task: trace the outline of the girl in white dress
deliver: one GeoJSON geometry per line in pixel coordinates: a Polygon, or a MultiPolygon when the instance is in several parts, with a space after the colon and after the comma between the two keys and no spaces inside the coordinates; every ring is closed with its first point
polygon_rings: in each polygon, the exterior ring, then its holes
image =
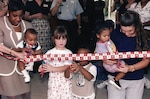
{"type": "MultiPolygon", "coordinates": [[[[46,99],[72,99],[71,90],[71,82],[70,80],[65,78],[64,76],[64,72],[68,67],[69,66],[72,64],[72,61],[64,60],[66,61],[62,60],[46,60],[45,62],[46,64],[40,66],[39,68],[39,72],[42,72],[40,71],[44,70],[44,72],[49,72],[48,90],[48,98],[46,99]]],[[[67,42],[67,32],[65,28],[66,27],[60,26],[58,26],[55,30],[53,35],[53,39],[55,46],[54,48],[47,51],[46,54],[72,54],[72,52],[70,50],[65,47],[67,42]]]]}

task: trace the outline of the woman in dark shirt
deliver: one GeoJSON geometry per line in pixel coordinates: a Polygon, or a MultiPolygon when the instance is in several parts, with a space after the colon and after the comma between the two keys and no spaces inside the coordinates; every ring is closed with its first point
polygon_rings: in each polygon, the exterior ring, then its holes
{"type": "MultiPolygon", "coordinates": [[[[146,38],[145,33],[144,35],[142,24],[140,21],[139,15],[135,12],[131,11],[127,11],[127,12],[123,14],[120,18],[120,29],[116,29],[114,33],[113,31],[111,34],[111,38],[115,44],[119,52],[137,51],[146,50],[148,49],[146,38]]],[[[144,68],[148,65],[149,61],[149,59],[143,58],[144,59],[136,58],[134,59],[124,59],[126,65],[123,66],[123,67],[127,66],[126,67],[128,71],[123,79],[120,80],[120,83],[122,87],[121,91],[113,86],[114,85],[108,84],[108,99],[142,99],[144,88],[144,78],[143,80],[144,72],[144,68]]],[[[103,61],[108,64],[112,64],[117,62],[116,61],[108,60],[103,61]]],[[[111,79],[117,74],[109,74],[109,79],[111,79]]]]}
{"type": "Polygon", "coordinates": [[[27,1],[25,7],[26,11],[25,12],[25,19],[32,22],[33,27],[38,33],[38,40],[42,48],[42,52],[44,53],[51,48],[52,48],[51,35],[51,31],[49,21],[48,19],[50,19],[50,12],[51,2],[47,0],[29,0],[31,1],[27,1]]]}

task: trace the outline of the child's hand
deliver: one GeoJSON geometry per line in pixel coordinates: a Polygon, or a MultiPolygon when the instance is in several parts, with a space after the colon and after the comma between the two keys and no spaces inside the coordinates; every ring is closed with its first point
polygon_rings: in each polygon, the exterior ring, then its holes
{"type": "Polygon", "coordinates": [[[43,65],[40,65],[38,69],[38,72],[41,72],[43,69],[43,65]]]}
{"type": "Polygon", "coordinates": [[[46,64],[45,63],[43,67],[44,73],[49,72],[53,72],[53,69],[54,67],[50,65],[46,64]]]}
{"type": "Polygon", "coordinates": [[[73,63],[70,68],[70,70],[76,73],[77,72],[80,70],[80,66],[76,63],[73,63]]]}

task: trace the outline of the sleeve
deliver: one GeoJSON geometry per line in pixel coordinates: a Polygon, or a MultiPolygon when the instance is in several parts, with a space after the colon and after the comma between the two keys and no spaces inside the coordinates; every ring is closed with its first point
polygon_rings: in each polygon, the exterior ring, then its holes
{"type": "Polygon", "coordinates": [[[52,10],[55,5],[56,5],[57,1],[58,0],[53,0],[50,10],[52,10]]]}
{"type": "Polygon", "coordinates": [[[92,65],[89,70],[89,72],[95,77],[90,81],[95,81],[96,80],[97,72],[96,66],[92,65]]]}
{"type": "Polygon", "coordinates": [[[83,10],[78,0],[76,0],[76,15],[80,14],[84,11],[83,10]]]}

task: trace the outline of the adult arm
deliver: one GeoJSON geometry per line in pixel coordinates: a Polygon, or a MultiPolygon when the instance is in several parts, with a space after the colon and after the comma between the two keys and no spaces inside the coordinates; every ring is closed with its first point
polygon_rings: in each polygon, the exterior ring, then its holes
{"type": "MultiPolygon", "coordinates": [[[[54,6],[51,10],[52,17],[53,15],[54,17],[57,13],[60,6],[62,2],[62,0],[57,0],[56,4],[54,6]]],[[[54,4],[54,1],[53,2],[54,4]]]]}
{"type": "Polygon", "coordinates": [[[119,69],[118,67],[118,71],[126,73],[129,72],[134,72],[135,70],[139,70],[144,68],[148,66],[150,60],[146,58],[141,61],[135,64],[131,65],[126,65],[128,64],[121,66],[119,69]]]}
{"type": "Polygon", "coordinates": [[[18,58],[22,58],[23,59],[26,54],[27,53],[20,53],[13,50],[7,47],[2,44],[0,44],[0,51],[4,53],[10,54],[10,55],[18,57],[18,58]]]}

